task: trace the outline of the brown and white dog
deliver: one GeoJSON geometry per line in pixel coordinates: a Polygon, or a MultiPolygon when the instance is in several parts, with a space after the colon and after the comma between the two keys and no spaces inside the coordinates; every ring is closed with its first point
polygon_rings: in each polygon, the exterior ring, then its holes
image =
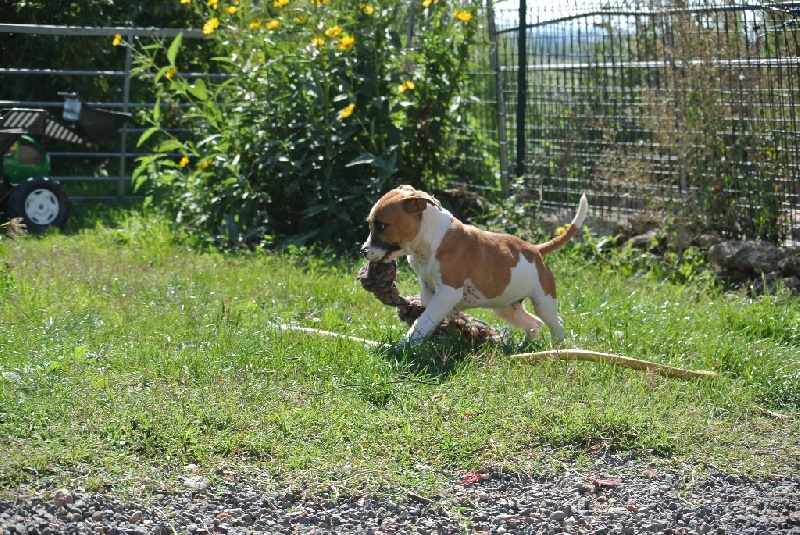
{"type": "Polygon", "coordinates": [[[427,308],[410,328],[401,343],[415,342],[429,335],[451,311],[478,307],[491,309],[505,321],[523,330],[529,338],[538,337],[544,320],[554,340],[564,340],[563,320],[559,317],[554,277],[543,261],[543,256],[561,247],[577,234],[586,216],[588,203],[584,194],[580,200],[576,215],[565,232],[543,244],[532,245],[515,236],[484,231],[458,220],[433,197],[410,186],[402,186],[386,193],[373,207],[367,219],[371,232],[361,251],[371,262],[389,262],[408,254],[410,266],[419,277],[421,304],[427,308]],[[530,298],[538,318],[527,312],[522,303],[525,298],[530,298]]]}

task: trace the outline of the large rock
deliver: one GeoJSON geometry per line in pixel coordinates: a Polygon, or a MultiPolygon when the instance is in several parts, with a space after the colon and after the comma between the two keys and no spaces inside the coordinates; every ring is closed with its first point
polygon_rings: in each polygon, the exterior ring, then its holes
{"type": "Polygon", "coordinates": [[[791,249],[783,248],[765,242],[753,241],[726,241],[712,246],[708,252],[708,261],[726,272],[736,272],[751,275],[756,275],[778,271],[783,271],[782,262],[797,252],[791,249]]]}
{"type": "Polygon", "coordinates": [[[786,276],[800,277],[800,249],[794,248],[779,262],[778,266],[781,272],[786,276]]]}

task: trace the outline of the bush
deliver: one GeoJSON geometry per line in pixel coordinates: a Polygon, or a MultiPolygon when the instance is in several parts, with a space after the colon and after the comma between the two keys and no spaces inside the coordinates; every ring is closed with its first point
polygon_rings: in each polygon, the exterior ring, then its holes
{"type": "Polygon", "coordinates": [[[441,163],[451,158],[455,147],[447,141],[460,112],[458,95],[476,22],[471,8],[433,0],[413,3],[410,7],[392,0],[376,0],[368,4],[333,0],[275,0],[265,4],[248,0],[193,2],[180,1],[204,16],[203,30],[218,48],[217,71],[229,75],[221,79],[208,76],[192,80],[182,75],[178,57],[183,40],[135,48],[139,75],[150,77],[161,102],[147,118],[152,127],[141,136],[140,144],[155,143],[154,155],[142,158],[133,176],[137,187],[147,186],[149,197],[168,210],[178,223],[209,235],[225,245],[235,247],[264,240],[285,243],[352,244],[364,238],[362,222],[378,194],[402,181],[423,186],[442,174],[441,163]],[[408,20],[414,20],[414,49],[408,47],[408,20]],[[169,134],[165,126],[178,126],[189,135],[169,134]]]}

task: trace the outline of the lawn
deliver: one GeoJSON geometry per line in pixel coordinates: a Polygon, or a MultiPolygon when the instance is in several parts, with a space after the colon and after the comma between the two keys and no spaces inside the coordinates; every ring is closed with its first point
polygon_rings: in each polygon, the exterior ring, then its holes
{"type": "MultiPolygon", "coordinates": [[[[13,494],[47,479],[63,484],[139,493],[179,486],[187,472],[215,479],[228,472],[242,473],[267,489],[302,488],[339,491],[428,492],[470,470],[502,470],[538,473],[590,466],[592,458],[609,453],[642,459],[642,463],[720,470],[756,476],[797,472],[800,467],[800,309],[797,297],[787,293],[755,298],[704,283],[675,285],[638,274],[623,274],[611,264],[588,260],[571,245],[547,258],[560,286],[561,311],[567,330],[566,346],[613,353],[691,369],[715,370],[716,379],[687,382],[601,364],[574,362],[525,363],[508,355],[551,348],[548,335],[527,346],[517,334],[505,346],[472,348],[451,338],[424,344],[408,356],[368,347],[356,342],[287,330],[284,325],[311,327],[386,342],[398,341],[404,330],[393,311],[362,290],[355,279],[361,259],[325,251],[248,252],[236,255],[199,251],[182,243],[161,223],[131,212],[89,229],[2,241],[7,265],[0,273],[0,329],[0,494],[13,494]]],[[[403,262],[398,281],[405,296],[416,293],[412,273],[403,262]]],[[[478,312],[478,316],[500,326],[489,314],[478,312]]]]}

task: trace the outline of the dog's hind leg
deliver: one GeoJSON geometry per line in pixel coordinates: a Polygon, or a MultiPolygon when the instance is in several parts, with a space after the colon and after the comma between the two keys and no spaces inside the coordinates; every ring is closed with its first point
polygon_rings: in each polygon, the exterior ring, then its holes
{"type": "Polygon", "coordinates": [[[564,337],[564,328],[563,321],[558,314],[558,302],[556,298],[546,295],[544,296],[531,296],[532,302],[537,315],[543,320],[550,330],[551,336],[554,341],[563,341],[564,337]]]}
{"type": "Polygon", "coordinates": [[[492,309],[498,316],[510,324],[519,328],[523,331],[528,338],[537,338],[541,332],[542,322],[535,316],[526,311],[522,303],[516,303],[506,308],[498,309],[492,309]]]}

